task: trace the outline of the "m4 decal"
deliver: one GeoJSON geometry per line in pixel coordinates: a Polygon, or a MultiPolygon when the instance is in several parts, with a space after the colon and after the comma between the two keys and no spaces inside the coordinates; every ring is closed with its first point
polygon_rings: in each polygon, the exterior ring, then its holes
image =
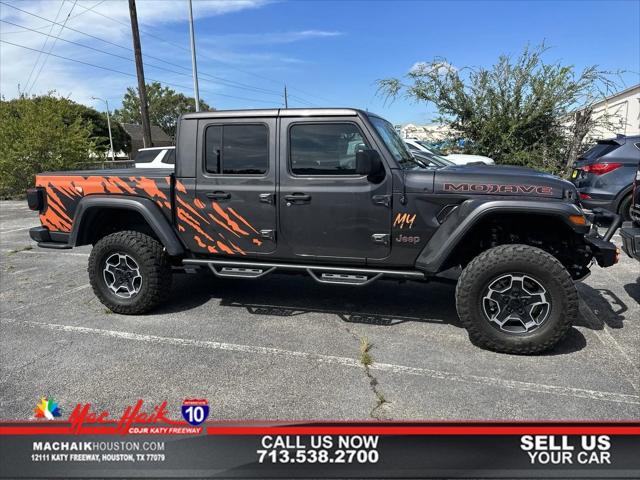
{"type": "Polygon", "coordinates": [[[398,213],[395,218],[393,225],[394,228],[398,228],[402,229],[406,228],[410,229],[412,228],[417,215],[418,214],[413,214],[404,212],[406,213],[398,213]]]}

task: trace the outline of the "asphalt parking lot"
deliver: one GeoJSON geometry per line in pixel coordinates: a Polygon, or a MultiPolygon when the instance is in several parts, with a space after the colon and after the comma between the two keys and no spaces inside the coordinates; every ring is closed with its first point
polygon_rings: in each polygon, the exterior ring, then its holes
{"type": "Polygon", "coordinates": [[[28,238],[28,228],[38,224],[37,215],[27,209],[25,202],[0,202],[0,356],[0,419],[29,419],[40,396],[47,395],[58,401],[64,418],[77,403],[91,402],[95,408],[119,412],[139,398],[156,405],[167,399],[177,419],[183,398],[207,398],[211,407],[210,419],[553,419],[640,419],[640,265],[626,256],[612,269],[597,269],[578,287],[582,298],[581,317],[564,342],[546,355],[527,357],[490,353],[473,346],[456,318],[453,286],[382,281],[365,287],[322,286],[303,276],[275,275],[259,280],[221,280],[209,275],[176,275],[170,298],[160,310],[145,316],[123,316],[107,311],[92,294],[86,271],[88,247],[61,251],[40,249],[28,238]],[[368,344],[373,363],[366,368],[361,361],[361,342],[368,344]]]}

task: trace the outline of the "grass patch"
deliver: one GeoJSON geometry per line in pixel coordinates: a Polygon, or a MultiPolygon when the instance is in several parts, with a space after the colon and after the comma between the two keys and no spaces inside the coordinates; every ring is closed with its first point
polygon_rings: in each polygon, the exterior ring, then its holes
{"type": "Polygon", "coordinates": [[[373,358],[370,351],[373,345],[367,341],[369,340],[365,337],[360,339],[360,362],[366,367],[370,366],[373,362],[373,358]]]}

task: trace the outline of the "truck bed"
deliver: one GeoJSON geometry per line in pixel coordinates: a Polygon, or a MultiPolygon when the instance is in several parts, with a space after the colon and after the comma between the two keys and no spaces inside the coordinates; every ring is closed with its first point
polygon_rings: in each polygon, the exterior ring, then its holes
{"type": "Polygon", "coordinates": [[[36,176],[36,186],[44,188],[46,192],[46,206],[40,213],[40,222],[52,232],[70,233],[76,208],[80,200],[87,195],[106,195],[110,194],[127,195],[133,195],[151,199],[157,204],[167,218],[171,218],[171,175],[174,169],[129,169],[97,170],[78,170],[51,172],[42,173],[36,176]]]}

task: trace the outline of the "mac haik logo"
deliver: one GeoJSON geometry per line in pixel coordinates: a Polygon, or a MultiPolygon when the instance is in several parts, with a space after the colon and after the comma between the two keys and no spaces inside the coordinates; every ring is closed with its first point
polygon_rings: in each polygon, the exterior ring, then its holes
{"type": "MultiPolygon", "coordinates": [[[[119,417],[111,415],[108,410],[93,410],[90,403],[77,404],[69,418],[73,433],[82,433],[99,427],[107,433],[120,434],[197,434],[202,433],[202,427],[187,426],[182,420],[175,420],[170,418],[167,408],[167,400],[150,408],[144,407],[144,402],[140,399],[133,405],[128,405],[119,417]]],[[[201,411],[197,413],[199,419],[201,411]]]]}
{"type": "Polygon", "coordinates": [[[60,417],[61,415],[60,409],[57,402],[55,402],[53,398],[41,397],[40,401],[37,405],[35,409],[35,418],[44,418],[48,420],[53,420],[57,417],[60,417]]]}
{"type": "Polygon", "coordinates": [[[393,225],[393,227],[397,227],[401,229],[406,228],[410,229],[412,228],[417,215],[408,213],[398,213],[395,218],[393,225]]]}

